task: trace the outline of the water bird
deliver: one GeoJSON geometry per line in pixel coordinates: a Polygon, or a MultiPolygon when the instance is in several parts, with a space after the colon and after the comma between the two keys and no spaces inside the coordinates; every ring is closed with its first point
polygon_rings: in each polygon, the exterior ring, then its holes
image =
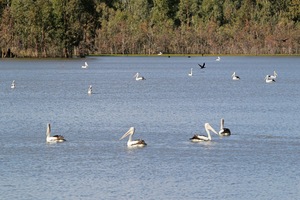
{"type": "Polygon", "coordinates": [[[205,68],[205,61],[202,65],[198,63],[198,64],[200,68],[201,69],[205,68]]]}
{"type": "Polygon", "coordinates": [[[193,68],[191,68],[190,73],[189,71],[188,76],[193,76],[193,68]]]}
{"type": "Polygon", "coordinates": [[[218,56],[216,59],[216,61],[220,61],[222,59],[218,56]]]}
{"type": "Polygon", "coordinates": [[[211,131],[218,135],[218,133],[213,129],[209,123],[205,123],[204,128],[205,126],[205,130],[207,134],[207,136],[195,134],[191,139],[190,137],[191,142],[198,142],[207,141],[211,141],[211,137],[210,132],[211,131]]]}
{"type": "Polygon", "coordinates": [[[11,89],[14,89],[16,87],[15,80],[13,80],[11,84],[11,89]]]}
{"type": "Polygon", "coordinates": [[[92,93],[92,85],[90,85],[88,89],[88,94],[91,95],[92,93]]]}
{"type": "Polygon", "coordinates": [[[88,65],[86,61],[82,67],[83,69],[87,69],[88,67],[88,65]]]}
{"type": "Polygon", "coordinates": [[[135,128],[134,127],[130,127],[130,129],[118,140],[121,140],[128,136],[129,136],[129,138],[127,144],[128,147],[143,147],[147,145],[144,140],[139,139],[137,140],[132,140],[132,138],[135,132],[135,128]]]}
{"type": "Polygon", "coordinates": [[[268,83],[272,83],[276,82],[275,79],[269,78],[269,76],[268,74],[265,78],[265,82],[268,83]]]}
{"type": "Polygon", "coordinates": [[[58,135],[50,136],[51,132],[51,127],[49,122],[47,125],[46,138],[46,142],[51,143],[59,142],[63,142],[66,141],[62,135],[58,135]]]}
{"type": "Polygon", "coordinates": [[[137,72],[134,76],[135,80],[138,80],[136,81],[140,80],[144,80],[146,79],[142,76],[139,76],[141,75],[137,72]]]}
{"type": "Polygon", "coordinates": [[[163,54],[164,53],[160,52],[156,55],[160,55],[159,56],[163,54]]]}
{"type": "Polygon", "coordinates": [[[232,75],[232,80],[240,80],[240,77],[236,75],[235,71],[232,75]]]}
{"type": "Polygon", "coordinates": [[[267,75],[269,79],[274,79],[274,81],[277,77],[277,74],[275,70],[273,73],[273,75],[267,75]]]}
{"type": "Polygon", "coordinates": [[[220,128],[219,135],[222,136],[230,136],[231,134],[231,132],[229,128],[224,128],[224,118],[221,118],[220,128]]]}

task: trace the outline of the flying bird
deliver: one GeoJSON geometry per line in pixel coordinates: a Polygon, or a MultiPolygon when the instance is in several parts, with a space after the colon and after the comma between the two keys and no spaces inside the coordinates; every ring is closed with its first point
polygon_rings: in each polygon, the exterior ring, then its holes
{"type": "Polygon", "coordinates": [[[203,65],[199,64],[198,64],[200,68],[201,69],[205,68],[205,63],[201,64],[203,65]]]}

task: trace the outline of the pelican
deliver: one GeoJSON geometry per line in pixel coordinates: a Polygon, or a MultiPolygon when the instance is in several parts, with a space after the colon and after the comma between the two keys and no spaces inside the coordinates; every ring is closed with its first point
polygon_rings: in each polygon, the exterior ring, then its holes
{"type": "Polygon", "coordinates": [[[221,119],[220,128],[219,135],[222,136],[230,136],[231,134],[231,132],[229,128],[224,128],[224,119],[223,118],[221,119]]]}
{"type": "Polygon", "coordinates": [[[201,69],[205,68],[205,63],[201,64],[203,65],[199,64],[198,64],[200,68],[201,69]]]}
{"type": "Polygon", "coordinates": [[[88,68],[88,65],[86,61],[85,64],[81,67],[84,69],[88,68]]]}
{"type": "Polygon", "coordinates": [[[196,134],[191,138],[189,139],[193,142],[211,141],[211,137],[210,132],[211,131],[218,135],[218,133],[213,129],[209,123],[205,123],[205,125],[204,126],[207,133],[207,136],[202,135],[198,135],[196,134]]]}
{"type": "Polygon", "coordinates": [[[146,79],[142,76],[139,76],[141,75],[137,72],[134,76],[136,78],[134,79],[138,81],[139,80],[144,80],[146,79]]]}
{"type": "Polygon", "coordinates": [[[129,138],[127,144],[128,147],[143,147],[147,145],[144,140],[139,139],[137,140],[132,140],[132,137],[135,132],[135,128],[133,127],[132,127],[118,140],[121,140],[126,137],[129,136],[129,138]]]}
{"type": "Polygon", "coordinates": [[[47,125],[46,138],[46,142],[51,143],[59,142],[63,142],[66,141],[63,136],[59,135],[50,136],[51,132],[51,127],[49,123],[47,125]]]}
{"type": "Polygon", "coordinates": [[[271,83],[275,82],[275,79],[270,78],[268,74],[265,78],[265,82],[267,83],[271,83]]]}
{"type": "Polygon", "coordinates": [[[216,61],[220,61],[222,59],[218,56],[216,59],[216,61]]]}
{"type": "Polygon", "coordinates": [[[160,55],[159,56],[163,54],[164,53],[160,52],[156,55],[160,55]]]}
{"type": "Polygon", "coordinates": [[[240,80],[240,77],[236,75],[235,71],[232,75],[232,80],[240,80]]]}
{"type": "Polygon", "coordinates": [[[189,71],[188,76],[193,76],[193,68],[191,68],[190,73],[189,71]]]}
{"type": "Polygon", "coordinates": [[[274,79],[274,81],[277,77],[277,74],[275,70],[273,73],[273,75],[267,75],[269,79],[274,79]]]}
{"type": "Polygon", "coordinates": [[[13,80],[11,84],[11,89],[14,89],[16,87],[15,80],[13,80]]]}
{"type": "Polygon", "coordinates": [[[92,93],[92,85],[90,85],[88,89],[88,94],[91,95],[92,93]]]}

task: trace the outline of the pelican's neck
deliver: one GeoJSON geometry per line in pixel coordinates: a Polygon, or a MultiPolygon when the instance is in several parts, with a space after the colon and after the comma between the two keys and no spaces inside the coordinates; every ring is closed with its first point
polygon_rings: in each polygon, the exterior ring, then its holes
{"type": "Polygon", "coordinates": [[[49,123],[47,126],[46,136],[49,137],[50,137],[51,132],[51,128],[49,123]]]}
{"type": "Polygon", "coordinates": [[[224,127],[224,119],[221,119],[220,128],[221,131],[224,127]]]}
{"type": "Polygon", "coordinates": [[[132,135],[134,134],[130,134],[129,137],[127,144],[130,145],[132,141],[132,135]]]}
{"type": "Polygon", "coordinates": [[[206,131],[208,136],[208,140],[211,140],[211,137],[210,132],[207,128],[206,131]]]}

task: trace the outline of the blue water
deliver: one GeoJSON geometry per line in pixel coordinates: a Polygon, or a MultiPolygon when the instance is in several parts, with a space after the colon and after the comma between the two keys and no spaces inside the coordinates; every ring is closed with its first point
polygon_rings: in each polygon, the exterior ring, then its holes
{"type": "Polygon", "coordinates": [[[68,60],[62,59],[36,60],[32,59],[0,60],[0,199],[172,199],[300,199],[300,136],[299,129],[300,87],[300,57],[222,57],[221,62],[216,62],[214,57],[92,57],[68,60]],[[225,118],[225,126],[231,129],[232,135],[223,138],[213,134],[211,142],[195,144],[188,140],[195,133],[205,134],[204,123],[208,122],[218,131],[221,118],[225,118]],[[118,140],[132,125],[137,129],[134,138],[143,138],[149,145],[140,149],[128,149],[126,145],[127,140],[118,140]],[[64,143],[50,144],[45,143],[46,123],[52,124],[52,134],[61,134],[68,140],[64,143]],[[272,74],[275,69],[279,73],[275,83],[268,84],[263,81],[266,74],[272,74]],[[135,81],[133,76],[137,71],[147,79],[144,81],[135,81]],[[234,71],[241,77],[241,81],[233,81],[230,76],[234,71]],[[87,91],[89,84],[93,85],[93,94],[89,96],[87,91]],[[206,62],[206,69],[200,69],[196,64],[206,62]],[[16,80],[16,89],[10,89],[11,80],[16,80]],[[85,61],[89,64],[89,69],[80,69],[85,61]],[[187,75],[191,68],[195,69],[193,78],[187,75]]]}

